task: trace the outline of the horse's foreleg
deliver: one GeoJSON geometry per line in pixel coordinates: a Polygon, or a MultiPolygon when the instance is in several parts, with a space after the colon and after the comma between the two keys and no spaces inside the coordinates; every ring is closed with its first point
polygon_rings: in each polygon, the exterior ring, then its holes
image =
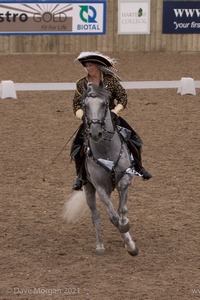
{"type": "Polygon", "coordinates": [[[113,225],[119,229],[119,216],[115,209],[110,197],[111,191],[110,193],[105,191],[104,189],[98,187],[97,192],[101,200],[106,206],[108,215],[110,220],[113,225]]]}
{"type": "Polygon", "coordinates": [[[123,241],[125,245],[125,247],[129,254],[133,256],[136,256],[138,253],[139,252],[137,247],[134,241],[133,241],[131,236],[129,232],[125,232],[127,233],[121,233],[121,236],[123,241]]]}
{"type": "Polygon", "coordinates": [[[119,217],[119,231],[122,233],[128,232],[130,227],[129,224],[129,220],[127,217],[127,209],[126,205],[128,194],[128,187],[131,183],[132,177],[128,174],[126,174],[120,181],[118,184],[118,187],[117,187],[119,195],[119,205],[118,209],[119,217]]]}
{"type": "Polygon", "coordinates": [[[96,204],[95,190],[91,184],[89,183],[85,189],[85,191],[87,203],[91,211],[91,215],[93,224],[94,225],[96,240],[96,254],[101,255],[103,255],[105,251],[105,250],[102,239],[100,229],[100,214],[97,209],[96,204]]]}

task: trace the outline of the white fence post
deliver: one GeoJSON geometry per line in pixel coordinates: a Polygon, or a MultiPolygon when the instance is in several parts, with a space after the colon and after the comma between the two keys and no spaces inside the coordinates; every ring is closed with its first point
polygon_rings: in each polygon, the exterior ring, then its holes
{"type": "Polygon", "coordinates": [[[12,82],[14,81],[8,80],[4,80],[6,81],[1,81],[1,98],[3,99],[8,98],[12,98],[17,99],[17,97],[14,83],[12,82]]]}
{"type": "Polygon", "coordinates": [[[194,80],[192,78],[188,77],[182,77],[180,83],[180,87],[178,89],[177,93],[180,93],[182,95],[190,94],[192,95],[196,95],[195,84],[194,80]]]}

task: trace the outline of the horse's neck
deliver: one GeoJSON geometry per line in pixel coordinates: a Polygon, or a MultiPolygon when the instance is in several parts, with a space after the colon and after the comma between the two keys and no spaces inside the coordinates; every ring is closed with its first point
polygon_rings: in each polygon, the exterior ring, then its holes
{"type": "Polygon", "coordinates": [[[103,136],[102,139],[97,142],[93,142],[92,138],[88,137],[89,145],[88,145],[91,151],[92,155],[96,157],[97,159],[100,158],[111,160],[117,160],[119,153],[121,152],[122,144],[121,138],[116,128],[113,124],[111,117],[110,111],[108,110],[106,114],[105,121],[105,126],[103,127],[106,129],[102,132],[103,136]]]}

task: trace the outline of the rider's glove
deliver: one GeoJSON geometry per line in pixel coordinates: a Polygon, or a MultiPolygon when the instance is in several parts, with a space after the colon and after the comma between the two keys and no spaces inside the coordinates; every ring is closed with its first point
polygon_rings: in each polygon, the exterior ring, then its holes
{"type": "Polygon", "coordinates": [[[75,114],[78,119],[82,120],[84,113],[82,109],[78,109],[75,114]]]}
{"type": "Polygon", "coordinates": [[[124,108],[122,104],[117,104],[114,109],[111,110],[111,112],[112,112],[118,116],[121,110],[122,111],[124,108]]]}

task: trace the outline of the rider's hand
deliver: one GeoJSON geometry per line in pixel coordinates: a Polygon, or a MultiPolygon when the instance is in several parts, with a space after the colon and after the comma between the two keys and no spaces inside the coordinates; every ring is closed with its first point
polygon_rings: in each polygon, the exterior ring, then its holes
{"type": "Polygon", "coordinates": [[[111,111],[117,115],[118,117],[119,114],[124,108],[122,104],[117,104],[111,111]]]}
{"type": "Polygon", "coordinates": [[[82,120],[84,115],[84,113],[82,109],[78,109],[75,114],[78,119],[82,120]]]}

